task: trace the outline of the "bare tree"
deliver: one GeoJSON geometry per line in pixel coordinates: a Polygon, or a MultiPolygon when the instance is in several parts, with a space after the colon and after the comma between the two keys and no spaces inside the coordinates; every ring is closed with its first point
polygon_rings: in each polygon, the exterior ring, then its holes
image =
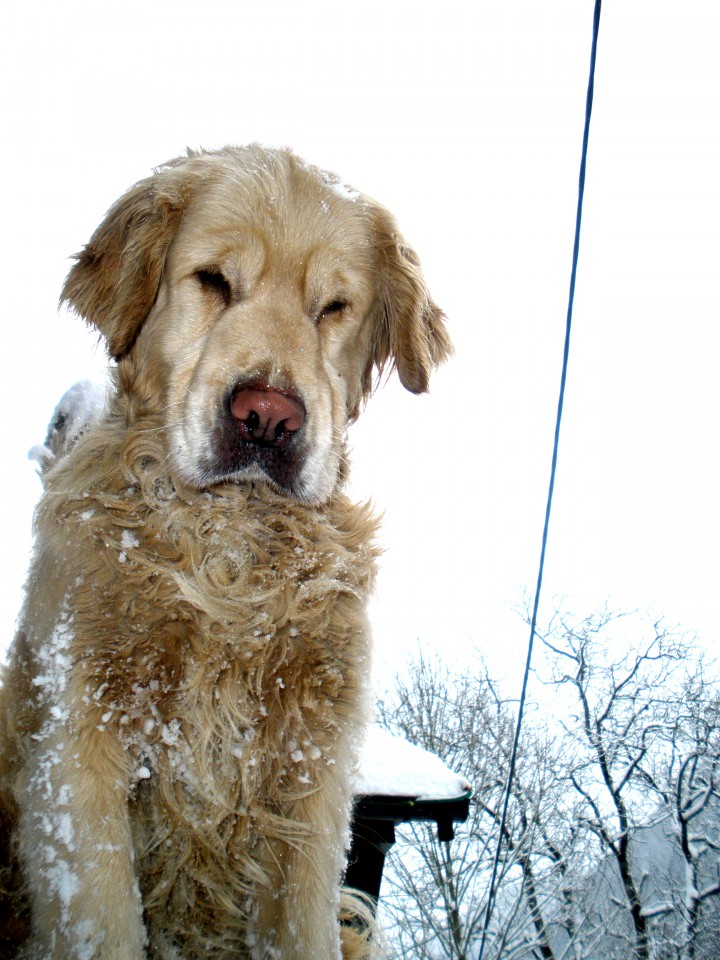
{"type": "Polygon", "coordinates": [[[660,620],[651,624],[640,641],[624,637],[624,650],[612,656],[627,620],[626,616],[605,611],[576,622],[561,614],[555,615],[543,637],[551,662],[551,683],[559,690],[567,686],[571,692],[567,715],[560,721],[575,750],[569,782],[580,801],[579,824],[596,836],[601,854],[614,866],[618,882],[614,898],[621,896],[630,930],[627,947],[638,960],[648,960],[662,940],[666,957],[696,958],[701,904],[720,894],[717,879],[709,879],[709,865],[717,872],[718,746],[718,692],[706,675],[703,657],[690,638],[667,629],[660,620]],[[684,867],[682,883],[665,868],[662,889],[655,879],[659,871],[647,869],[652,860],[651,848],[664,836],[666,852],[674,865],[681,856],[684,867]]]}
{"type": "Polygon", "coordinates": [[[502,698],[481,660],[476,670],[455,676],[437,658],[429,659],[420,652],[402,677],[397,678],[392,696],[380,708],[381,720],[390,728],[436,754],[473,783],[470,821],[457,829],[456,839],[449,844],[438,840],[433,830],[420,823],[404,828],[400,855],[391,858],[386,881],[390,893],[383,897],[391,924],[395,918],[394,938],[399,955],[417,957],[443,956],[455,960],[465,960],[475,955],[482,932],[488,893],[488,884],[498,831],[503,830],[505,851],[499,871],[501,893],[494,906],[489,957],[535,956],[544,960],[556,960],[545,918],[544,900],[561,898],[565,860],[551,841],[561,844],[555,826],[548,828],[549,811],[559,805],[556,747],[538,726],[525,738],[519,759],[524,775],[515,780],[509,819],[502,827],[500,814],[513,738],[514,712],[502,698]]]}
{"type": "Polygon", "coordinates": [[[455,675],[438,659],[419,654],[404,672],[380,710],[384,724],[440,756],[474,785],[470,819],[451,844],[442,843],[424,825],[409,826],[389,865],[383,900],[397,957],[465,959],[476,958],[488,897],[488,885],[498,834],[503,833],[499,877],[484,956],[490,960],[706,960],[720,956],[720,695],[716,678],[691,638],[668,629],[660,622],[644,624],[639,637],[635,618],[606,611],[578,620],[557,612],[541,635],[546,659],[537,669],[544,682],[546,707],[526,714],[506,822],[500,818],[515,721],[515,705],[503,697],[481,660],[475,669],[455,675]]]}
{"type": "Polygon", "coordinates": [[[663,748],[639,773],[660,797],[662,810],[667,813],[662,827],[680,857],[675,879],[664,884],[665,897],[660,897],[654,913],[657,917],[671,915],[674,920],[668,934],[681,960],[693,960],[706,954],[711,945],[720,953],[720,938],[717,930],[712,930],[712,920],[717,918],[716,898],[720,897],[720,692],[706,676],[703,658],[697,658],[686,677],[680,692],[681,706],[675,714],[664,718],[663,748]]]}

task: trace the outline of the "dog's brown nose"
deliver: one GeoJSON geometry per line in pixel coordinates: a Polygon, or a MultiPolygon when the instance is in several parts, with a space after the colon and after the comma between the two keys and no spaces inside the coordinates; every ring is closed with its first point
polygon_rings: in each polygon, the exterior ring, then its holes
{"type": "Polygon", "coordinates": [[[230,411],[238,422],[242,438],[247,441],[266,446],[283,446],[293,434],[303,426],[306,414],[304,406],[296,397],[271,387],[254,386],[236,389],[231,400],[230,411]]]}

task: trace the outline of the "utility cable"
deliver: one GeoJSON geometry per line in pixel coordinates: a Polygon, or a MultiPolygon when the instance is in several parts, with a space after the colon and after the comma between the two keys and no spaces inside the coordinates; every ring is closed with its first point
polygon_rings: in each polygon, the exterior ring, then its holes
{"type": "Polygon", "coordinates": [[[596,59],[601,7],[601,0],[596,0],[593,19],[593,32],[579,180],[575,233],[568,303],[563,359],[548,493],[537,581],[531,621],[527,655],[503,806],[478,959],[482,960],[497,889],[497,877],[514,777],[537,624],[537,617],[541,592],[557,464],[560,433],[567,375],[580,238],[590,123],[593,100],[596,59]]]}

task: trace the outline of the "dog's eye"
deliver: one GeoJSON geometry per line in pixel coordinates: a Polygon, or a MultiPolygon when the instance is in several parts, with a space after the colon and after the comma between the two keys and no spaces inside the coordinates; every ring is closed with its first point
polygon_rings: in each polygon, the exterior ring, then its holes
{"type": "Polygon", "coordinates": [[[219,270],[209,269],[203,269],[197,271],[195,275],[201,286],[205,289],[221,296],[225,303],[229,303],[231,299],[232,295],[231,287],[229,282],[219,270]]]}
{"type": "Polygon", "coordinates": [[[345,301],[337,299],[326,304],[320,311],[318,315],[318,320],[322,320],[334,315],[340,314],[348,305],[345,301]]]}

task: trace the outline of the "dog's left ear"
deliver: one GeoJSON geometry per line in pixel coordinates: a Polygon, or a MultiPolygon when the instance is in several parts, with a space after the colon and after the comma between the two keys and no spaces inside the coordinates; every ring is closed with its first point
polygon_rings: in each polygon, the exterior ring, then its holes
{"type": "Polygon", "coordinates": [[[366,375],[366,387],[371,378],[373,365],[380,372],[389,361],[397,370],[399,378],[404,387],[413,393],[418,394],[428,391],[431,370],[452,355],[452,345],[446,328],[444,314],[431,298],[424,280],[417,255],[403,240],[392,217],[383,207],[373,204],[371,208],[379,268],[380,284],[372,357],[366,375]]]}
{"type": "Polygon", "coordinates": [[[178,168],[163,168],[134,186],[112,207],[83,250],[75,256],[76,262],[67,277],[61,296],[61,303],[65,302],[105,336],[109,355],[119,360],[131,347],[156,298],[168,247],[176,231],[187,202],[186,179],[178,168]]]}

